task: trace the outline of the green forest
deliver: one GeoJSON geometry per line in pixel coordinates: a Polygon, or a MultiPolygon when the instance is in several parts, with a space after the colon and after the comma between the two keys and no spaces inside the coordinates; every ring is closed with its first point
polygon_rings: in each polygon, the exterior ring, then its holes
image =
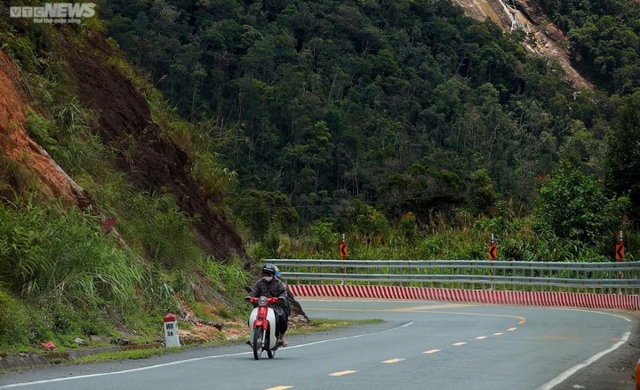
{"type": "MultiPolygon", "coordinates": [[[[157,319],[167,312],[189,308],[201,318],[230,321],[247,315],[242,298],[256,268],[266,258],[337,258],[341,234],[345,234],[351,259],[486,259],[489,237],[495,236],[499,260],[612,262],[618,231],[623,231],[628,262],[640,257],[640,3],[617,0],[539,0],[549,19],[566,33],[572,64],[595,85],[595,90],[576,90],[557,62],[528,51],[523,44],[534,38],[521,31],[505,32],[491,21],[474,21],[448,0],[97,0],[97,16],[78,26],[36,24],[9,17],[9,2],[0,2],[0,48],[18,67],[29,102],[24,129],[93,199],[88,211],[43,197],[32,173],[0,151],[0,353],[28,350],[36,343],[52,339],[62,348],[75,348],[74,338],[93,334],[136,335],[148,341],[158,337],[157,319]],[[159,139],[146,140],[144,131],[124,135],[119,145],[109,144],[96,129],[98,113],[82,104],[69,60],[97,61],[113,74],[125,75],[147,103],[159,139]],[[136,169],[135,158],[144,158],[144,142],[176,146],[210,211],[238,229],[245,252],[219,258],[202,246],[203,216],[184,207],[185,199],[163,186],[149,187],[136,169]],[[102,229],[101,214],[113,217],[120,242],[102,229]]],[[[37,1],[23,0],[10,4],[35,5],[37,1]]]]}
{"type": "MultiPolygon", "coordinates": [[[[640,85],[639,5],[631,2],[541,1],[546,13],[568,34],[573,62],[599,87],[596,91],[575,91],[556,62],[528,53],[521,44],[531,37],[522,32],[504,33],[495,23],[473,21],[449,1],[173,1],[132,1],[107,1],[102,9],[109,35],[150,78],[178,112],[212,137],[219,161],[238,175],[228,206],[254,241],[283,233],[294,236],[308,228],[376,233],[375,222],[395,228],[409,215],[421,229],[444,219],[452,228],[466,223],[461,213],[473,220],[506,214],[521,216],[533,214],[540,188],[551,189],[564,175],[581,175],[599,195],[574,209],[606,226],[569,226],[552,228],[560,238],[600,240],[620,229],[624,212],[632,222],[639,218],[638,94],[633,94],[640,85]],[[617,202],[618,208],[603,208],[601,202],[617,202]]],[[[563,220],[544,212],[540,216],[552,224],[563,220]]],[[[571,198],[556,196],[548,202],[572,202],[571,198]]],[[[561,208],[564,204],[551,204],[546,207],[561,208]]]]}

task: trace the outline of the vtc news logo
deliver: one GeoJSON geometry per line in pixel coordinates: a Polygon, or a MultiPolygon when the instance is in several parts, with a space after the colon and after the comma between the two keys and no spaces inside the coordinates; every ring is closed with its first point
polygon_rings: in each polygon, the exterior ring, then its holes
{"type": "Polygon", "coordinates": [[[80,18],[89,18],[95,16],[95,3],[46,3],[42,6],[14,6],[10,7],[10,17],[15,18],[31,18],[36,23],[81,23],[80,18]]]}

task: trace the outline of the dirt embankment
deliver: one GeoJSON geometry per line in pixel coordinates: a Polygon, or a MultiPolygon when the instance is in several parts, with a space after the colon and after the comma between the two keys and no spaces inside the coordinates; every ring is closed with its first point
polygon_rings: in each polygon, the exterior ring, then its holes
{"type": "Polygon", "coordinates": [[[80,50],[69,43],[66,58],[71,74],[75,81],[77,94],[82,105],[94,111],[97,115],[97,120],[91,124],[92,130],[118,155],[117,164],[141,188],[158,194],[165,193],[173,194],[182,210],[189,215],[198,218],[197,229],[200,241],[206,251],[219,259],[226,259],[235,254],[246,261],[250,261],[245,251],[240,237],[230,222],[210,208],[209,204],[220,201],[206,196],[190,174],[190,162],[186,153],[170,140],[160,135],[160,127],[152,120],[150,108],[146,99],[130,80],[115,68],[107,64],[107,59],[119,55],[107,42],[104,37],[87,31],[87,41],[89,49],[80,50]]]}
{"type": "Polygon", "coordinates": [[[594,90],[593,84],[579,73],[571,64],[567,37],[559,28],[549,21],[536,0],[517,0],[513,1],[503,0],[451,0],[463,9],[466,15],[478,20],[489,18],[495,23],[499,25],[506,31],[510,31],[515,28],[524,29],[529,35],[530,39],[525,43],[525,47],[532,52],[542,55],[558,62],[574,85],[579,90],[594,90]]]}

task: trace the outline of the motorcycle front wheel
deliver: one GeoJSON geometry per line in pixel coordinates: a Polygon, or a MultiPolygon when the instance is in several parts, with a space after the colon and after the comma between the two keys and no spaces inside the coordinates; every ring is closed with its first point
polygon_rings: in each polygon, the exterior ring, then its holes
{"type": "Polygon", "coordinates": [[[253,336],[252,344],[253,350],[253,355],[255,360],[259,360],[261,356],[262,350],[263,339],[262,338],[263,334],[263,330],[262,326],[259,326],[254,329],[253,336]]]}

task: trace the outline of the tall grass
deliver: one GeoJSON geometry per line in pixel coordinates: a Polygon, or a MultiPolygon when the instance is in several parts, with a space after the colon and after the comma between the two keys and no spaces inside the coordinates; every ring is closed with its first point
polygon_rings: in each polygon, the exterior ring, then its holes
{"type": "Polygon", "coordinates": [[[31,198],[27,198],[23,204],[16,203],[0,204],[0,246],[0,279],[11,291],[19,296],[30,299],[45,295],[58,302],[64,302],[77,306],[98,306],[107,305],[122,309],[134,303],[134,290],[142,283],[145,270],[132,256],[103,237],[99,219],[82,213],[75,207],[65,211],[63,204],[55,201],[47,204],[38,204],[31,198]]]}
{"type": "Polygon", "coordinates": [[[12,334],[11,339],[0,337],[0,345],[21,345],[55,339],[64,344],[73,345],[73,338],[105,331],[117,323],[124,323],[127,317],[144,310],[153,310],[153,306],[145,306],[145,302],[154,302],[149,285],[156,284],[153,275],[132,253],[119,247],[113,238],[102,231],[99,217],[86,214],[74,207],[67,209],[59,200],[41,204],[31,196],[13,203],[5,202],[0,203],[0,312],[3,318],[0,322],[0,334],[12,334]]]}

